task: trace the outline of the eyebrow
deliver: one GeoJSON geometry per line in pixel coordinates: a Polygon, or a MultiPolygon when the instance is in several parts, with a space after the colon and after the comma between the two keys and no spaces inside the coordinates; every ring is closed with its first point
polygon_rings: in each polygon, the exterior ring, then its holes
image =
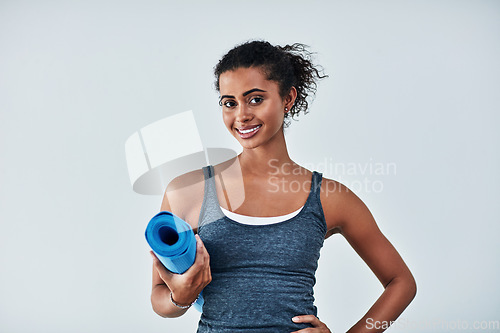
{"type": "MultiPolygon", "coordinates": [[[[249,94],[253,92],[265,92],[267,91],[256,88],[253,88],[253,89],[247,91],[242,94],[243,96],[247,96],[249,94]]],[[[220,97],[219,101],[220,101],[225,98],[235,98],[234,96],[230,95],[224,95],[220,97]]]]}

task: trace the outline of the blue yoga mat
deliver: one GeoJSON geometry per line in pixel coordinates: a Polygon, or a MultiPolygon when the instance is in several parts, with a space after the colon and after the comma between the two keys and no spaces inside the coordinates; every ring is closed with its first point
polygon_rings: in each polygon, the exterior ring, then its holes
{"type": "MultiPolygon", "coordinates": [[[[171,272],[181,274],[185,272],[188,268],[192,266],[195,260],[196,252],[196,239],[193,231],[190,225],[183,220],[172,213],[167,211],[162,211],[154,216],[149,222],[145,233],[146,239],[151,248],[163,265],[171,272]]],[[[202,312],[203,301],[202,292],[199,297],[194,306],[198,311],[202,312]]]]}

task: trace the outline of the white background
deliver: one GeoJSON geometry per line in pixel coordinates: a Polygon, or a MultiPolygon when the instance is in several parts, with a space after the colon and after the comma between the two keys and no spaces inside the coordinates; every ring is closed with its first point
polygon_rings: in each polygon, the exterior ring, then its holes
{"type": "MultiPolygon", "coordinates": [[[[211,70],[221,56],[233,46],[249,39],[263,38],[274,44],[307,43],[330,77],[320,82],[310,113],[291,125],[286,134],[291,156],[296,162],[316,166],[326,177],[340,180],[350,186],[365,180],[383,187],[354,189],[371,210],[384,234],[392,241],[414,273],[419,294],[401,317],[407,324],[389,331],[414,332],[448,331],[441,325],[500,319],[499,223],[500,171],[499,147],[500,1],[220,1],[73,1],[1,1],[0,9],[0,332],[195,332],[199,314],[192,310],[179,319],[162,319],[150,307],[151,260],[143,234],[148,220],[159,210],[161,197],[135,194],[129,182],[124,153],[124,141],[139,128],[169,115],[193,109],[205,147],[238,147],[223,127],[211,70]],[[397,170],[381,176],[361,168],[395,163],[397,170]],[[337,173],[328,166],[349,164],[361,167],[355,173],[337,173]]],[[[341,236],[326,240],[317,274],[316,299],[320,317],[335,332],[344,332],[362,316],[382,291],[381,284],[341,236]]]]}

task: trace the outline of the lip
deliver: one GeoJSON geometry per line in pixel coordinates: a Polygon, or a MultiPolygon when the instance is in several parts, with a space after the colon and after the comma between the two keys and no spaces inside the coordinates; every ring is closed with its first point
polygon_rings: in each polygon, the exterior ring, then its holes
{"type": "Polygon", "coordinates": [[[236,128],[236,131],[241,138],[243,139],[247,139],[252,137],[259,131],[262,126],[263,125],[257,124],[259,125],[247,126],[239,128],[236,128]],[[253,128],[257,128],[253,131],[248,133],[241,133],[240,130],[244,130],[253,129],[253,128]]]}
{"type": "Polygon", "coordinates": [[[236,128],[239,130],[246,130],[251,129],[257,126],[261,126],[260,124],[256,124],[254,125],[247,126],[236,128]]]}

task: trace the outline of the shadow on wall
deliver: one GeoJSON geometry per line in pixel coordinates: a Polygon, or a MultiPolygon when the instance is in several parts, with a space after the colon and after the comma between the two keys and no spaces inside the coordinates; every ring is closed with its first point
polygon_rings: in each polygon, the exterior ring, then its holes
{"type": "Polygon", "coordinates": [[[193,170],[197,170],[209,164],[213,165],[221,163],[237,156],[236,152],[228,148],[204,148],[192,111],[186,111],[159,120],[144,127],[131,135],[125,143],[125,152],[130,181],[135,192],[139,194],[150,195],[162,195],[170,181],[176,177],[193,170]]]}

